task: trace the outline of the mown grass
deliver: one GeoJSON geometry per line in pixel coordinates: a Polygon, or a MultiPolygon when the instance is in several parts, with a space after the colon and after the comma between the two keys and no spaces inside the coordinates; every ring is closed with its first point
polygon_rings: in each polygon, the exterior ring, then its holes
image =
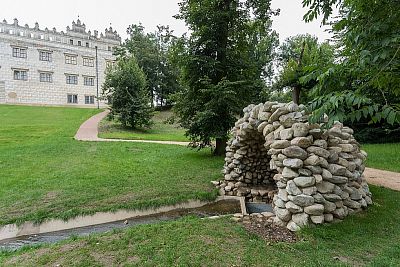
{"type": "Polygon", "coordinates": [[[68,240],[59,244],[37,248],[26,248],[20,252],[0,254],[0,263],[9,266],[53,266],[58,264],[62,266],[197,266],[400,266],[400,225],[398,221],[400,214],[398,207],[400,200],[400,193],[383,188],[371,187],[374,197],[375,204],[365,212],[346,218],[344,222],[306,229],[299,233],[299,241],[293,244],[283,243],[270,243],[248,233],[239,225],[228,219],[212,220],[203,220],[192,217],[184,218],[176,221],[135,227],[127,230],[68,240]]]}
{"type": "Polygon", "coordinates": [[[118,122],[113,120],[111,121],[106,118],[102,120],[99,129],[99,137],[104,138],[118,139],[139,140],[147,140],[170,141],[183,141],[181,142],[189,141],[185,135],[185,130],[175,123],[176,124],[171,124],[167,122],[168,118],[169,118],[173,115],[171,111],[159,111],[154,114],[153,120],[154,124],[150,129],[131,129],[124,127],[118,122]]]}
{"type": "Polygon", "coordinates": [[[39,222],[49,218],[58,218],[67,219],[82,214],[89,214],[100,211],[110,211],[125,208],[129,209],[151,207],[177,203],[193,199],[214,199],[217,193],[209,181],[220,178],[220,172],[224,158],[212,157],[209,151],[198,152],[181,146],[132,143],[79,142],[72,139],[82,122],[98,111],[87,109],[38,107],[10,106],[1,105],[0,113],[0,225],[17,222],[32,221],[39,222]]]}
{"type": "Polygon", "coordinates": [[[400,143],[390,143],[386,144],[366,144],[362,146],[364,150],[368,153],[367,166],[369,167],[396,172],[400,172],[400,143]]]}

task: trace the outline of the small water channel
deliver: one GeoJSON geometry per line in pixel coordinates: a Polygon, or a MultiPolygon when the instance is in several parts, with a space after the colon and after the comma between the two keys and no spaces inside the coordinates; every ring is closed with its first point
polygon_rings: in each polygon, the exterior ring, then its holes
{"type": "MultiPolygon", "coordinates": [[[[201,217],[206,217],[215,216],[238,213],[242,213],[240,202],[238,199],[224,199],[195,208],[181,208],[165,212],[144,216],[137,217],[124,220],[89,226],[65,230],[40,234],[26,235],[16,238],[1,240],[0,243],[0,250],[14,251],[19,249],[24,246],[46,244],[59,242],[67,239],[73,236],[87,236],[96,233],[103,233],[111,231],[115,229],[122,229],[139,225],[150,224],[165,221],[174,220],[189,215],[193,215],[201,217]]],[[[109,216],[113,216],[111,212],[109,216]]]]}

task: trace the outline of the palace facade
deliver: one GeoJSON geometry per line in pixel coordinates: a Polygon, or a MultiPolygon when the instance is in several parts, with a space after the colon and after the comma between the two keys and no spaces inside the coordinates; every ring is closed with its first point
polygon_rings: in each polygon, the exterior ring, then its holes
{"type": "Polygon", "coordinates": [[[72,29],[68,26],[65,32],[58,32],[54,27],[52,30],[40,28],[38,23],[32,28],[27,25],[21,27],[15,18],[11,25],[6,21],[0,22],[0,103],[21,104],[56,105],[63,105],[97,107],[98,104],[103,106],[104,102],[98,100],[97,96],[101,94],[101,88],[104,81],[106,68],[116,62],[112,52],[121,42],[121,37],[111,27],[99,35],[98,31],[86,31],[86,25],[79,20],[72,23],[72,29]]]}

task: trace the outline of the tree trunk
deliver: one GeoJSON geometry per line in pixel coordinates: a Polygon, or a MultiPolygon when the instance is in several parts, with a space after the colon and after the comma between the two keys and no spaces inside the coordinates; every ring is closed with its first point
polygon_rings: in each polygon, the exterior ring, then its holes
{"type": "Polygon", "coordinates": [[[225,154],[227,144],[226,146],[226,144],[227,140],[224,138],[216,138],[216,147],[214,151],[214,155],[217,156],[221,156],[225,154]]]}
{"type": "Polygon", "coordinates": [[[300,95],[300,88],[297,86],[296,85],[293,89],[292,94],[292,99],[295,104],[299,105],[300,95]]]}
{"type": "MultiPolygon", "coordinates": [[[[292,100],[295,104],[299,105],[300,103],[300,85],[298,81],[296,86],[294,86],[292,93],[292,100]]],[[[304,54],[305,47],[306,45],[305,41],[303,41],[302,48],[300,55],[300,56],[297,63],[298,63],[298,69],[300,69],[302,65],[302,62],[304,54]]]]}

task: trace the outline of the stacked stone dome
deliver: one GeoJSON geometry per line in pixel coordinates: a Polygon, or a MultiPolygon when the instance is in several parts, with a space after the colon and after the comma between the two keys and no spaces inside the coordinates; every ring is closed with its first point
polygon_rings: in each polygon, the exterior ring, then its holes
{"type": "Polygon", "coordinates": [[[308,115],[303,105],[299,106],[293,103],[266,102],[265,104],[251,105],[243,109],[244,117],[237,121],[232,131],[233,137],[228,143],[224,169],[224,180],[216,184],[221,194],[225,195],[246,197],[246,201],[272,203],[276,217],[274,222],[295,231],[309,224],[319,224],[331,222],[337,219],[343,219],[350,214],[360,211],[372,203],[371,194],[363,175],[365,167],[364,162],[367,156],[353,136],[353,130],[336,121],[331,129],[324,129],[322,124],[309,124],[308,115]]]}

